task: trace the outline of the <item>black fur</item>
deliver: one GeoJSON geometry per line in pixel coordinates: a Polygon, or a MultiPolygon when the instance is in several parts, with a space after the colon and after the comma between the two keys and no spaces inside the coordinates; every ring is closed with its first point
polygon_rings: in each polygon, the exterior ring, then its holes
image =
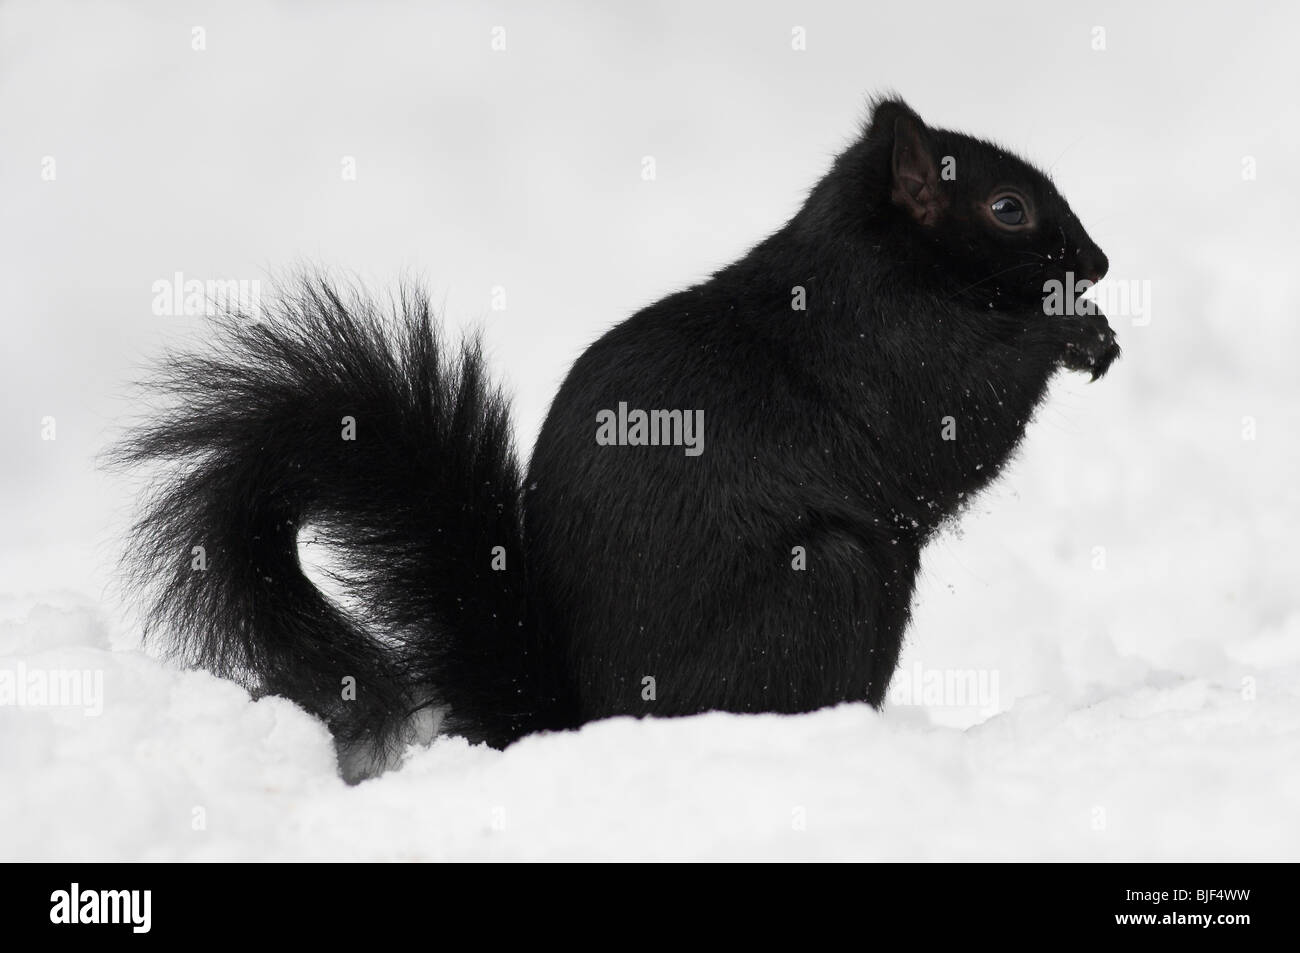
{"type": "Polygon", "coordinates": [[[180,400],[172,412],[138,433],[120,455],[131,463],[161,457],[182,463],[181,476],[149,508],[136,538],[137,565],[158,584],[154,614],[195,662],[295,700],[327,720],[342,742],[401,740],[401,720],[423,705],[449,706],[449,728],[499,746],[535,729],[567,727],[618,714],[683,715],[707,710],[800,712],[852,699],[880,705],[900,652],[922,546],[1003,468],[1058,367],[1104,374],[1119,351],[1104,315],[1046,316],[1044,281],[1105,275],[1106,260],[1047,177],[993,144],[926,126],[902,101],[878,101],[865,133],[841,155],[793,220],[713,278],[648,307],[605,334],[577,361],[555,399],[521,485],[502,401],[487,386],[472,344],[451,367],[439,349],[423,298],[406,297],[390,332],[364,297],[341,300],[323,281],[305,283],[264,326],[227,322],[227,352],[173,362],[163,387],[180,400]],[[699,457],[672,446],[598,446],[595,437],[598,412],[628,408],[703,410],[706,442],[699,457]],[[307,521],[325,527],[349,558],[365,619],[347,619],[313,588],[297,566],[296,532],[307,521]],[[1030,226],[1004,227],[989,217],[990,201],[1010,189],[1033,214],[1030,226]],[[365,688],[356,703],[338,700],[343,675],[356,674],[365,688]],[[190,571],[189,546],[207,544],[211,569],[190,571]],[[343,414],[357,417],[357,442],[338,439],[343,414]],[[505,546],[509,568],[491,571],[491,548],[505,546]],[[793,568],[797,546],[806,553],[806,569],[793,568]],[[802,287],[807,310],[791,308],[802,287]]]}
{"type": "Polygon", "coordinates": [[[260,322],[235,313],[221,319],[216,353],[173,356],[155,386],[173,399],[167,409],[134,432],[113,454],[119,465],[161,460],[180,465],[177,473],[148,500],[129,553],[135,582],[153,595],[147,626],[187,661],[240,681],[256,691],[286,696],[326,721],[344,749],[399,742],[406,717],[426,705],[451,706],[450,729],[501,746],[528,729],[539,712],[523,662],[524,591],[520,574],[494,573],[480,556],[497,545],[520,552],[519,476],[505,402],[487,385],[476,341],[449,357],[435,332],[425,296],[405,290],[387,309],[357,292],[343,295],[320,279],[306,278],[282,292],[260,322]],[[321,594],[299,567],[298,533],[309,524],[344,557],[343,584],[364,613],[356,619],[321,594]],[[204,547],[207,569],[193,569],[192,548],[204,547]],[[345,415],[356,420],[355,440],[343,440],[345,415]],[[345,700],[343,679],[356,679],[355,700],[345,700]]]}

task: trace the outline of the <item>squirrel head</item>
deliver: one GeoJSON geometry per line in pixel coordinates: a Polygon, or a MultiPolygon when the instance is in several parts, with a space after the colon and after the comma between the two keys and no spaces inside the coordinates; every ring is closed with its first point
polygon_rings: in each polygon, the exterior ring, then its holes
{"type": "Polygon", "coordinates": [[[1000,145],[960,133],[928,126],[904,100],[894,97],[875,100],[862,137],[845,152],[808,202],[819,222],[834,214],[840,235],[847,229],[875,253],[891,255],[923,279],[996,307],[1022,307],[1041,304],[1048,282],[1099,282],[1107,272],[1109,262],[1048,176],[1000,145]]]}

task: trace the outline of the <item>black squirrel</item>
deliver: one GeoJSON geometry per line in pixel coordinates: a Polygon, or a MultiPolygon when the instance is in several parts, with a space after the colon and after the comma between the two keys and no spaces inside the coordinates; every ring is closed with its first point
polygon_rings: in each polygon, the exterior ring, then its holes
{"type": "Polygon", "coordinates": [[[1044,313],[1050,282],[1100,281],[1109,263],[1048,177],[1000,146],[928,125],[899,98],[884,98],[790,222],[708,280],[650,305],[607,332],[577,360],[554,400],[522,477],[503,395],[488,382],[477,338],[446,348],[422,292],[406,288],[390,305],[309,274],[280,292],[263,322],[227,313],[214,351],[169,357],[155,384],[172,402],[115,449],[118,463],[172,462],[174,474],[149,497],[128,551],[136,582],[149,591],[146,633],[161,633],[184,660],[294,701],[329,724],[352,777],[374,772],[411,733],[415,712],[439,711],[443,730],[500,747],[528,734],[618,715],[685,715],[706,711],[803,712],[850,700],[880,706],[900,653],[922,546],[1001,470],[1060,366],[1102,376],[1120,352],[1106,318],[1085,301],[1064,317],[1044,313]],[[351,610],[325,597],[301,569],[297,535],[309,524],[339,548],[351,610]],[[191,566],[202,545],[207,568],[191,566]]]}

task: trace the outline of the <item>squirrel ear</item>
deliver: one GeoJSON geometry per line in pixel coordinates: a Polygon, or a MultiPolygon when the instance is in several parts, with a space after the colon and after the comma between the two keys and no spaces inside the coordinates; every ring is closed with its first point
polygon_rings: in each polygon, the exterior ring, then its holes
{"type": "Polygon", "coordinates": [[[893,129],[892,172],[893,184],[891,196],[894,203],[905,210],[921,225],[928,226],[936,222],[945,204],[939,190],[938,170],[929,146],[924,124],[911,110],[894,118],[893,129]]]}

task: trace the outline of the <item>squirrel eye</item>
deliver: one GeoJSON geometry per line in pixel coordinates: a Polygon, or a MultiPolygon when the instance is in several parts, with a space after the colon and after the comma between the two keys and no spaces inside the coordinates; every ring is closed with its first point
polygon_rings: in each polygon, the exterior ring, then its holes
{"type": "Polygon", "coordinates": [[[1027,220],[1023,206],[1019,200],[1010,196],[1005,196],[993,202],[990,208],[993,214],[998,221],[1006,225],[1012,226],[1025,224],[1027,220]]]}

